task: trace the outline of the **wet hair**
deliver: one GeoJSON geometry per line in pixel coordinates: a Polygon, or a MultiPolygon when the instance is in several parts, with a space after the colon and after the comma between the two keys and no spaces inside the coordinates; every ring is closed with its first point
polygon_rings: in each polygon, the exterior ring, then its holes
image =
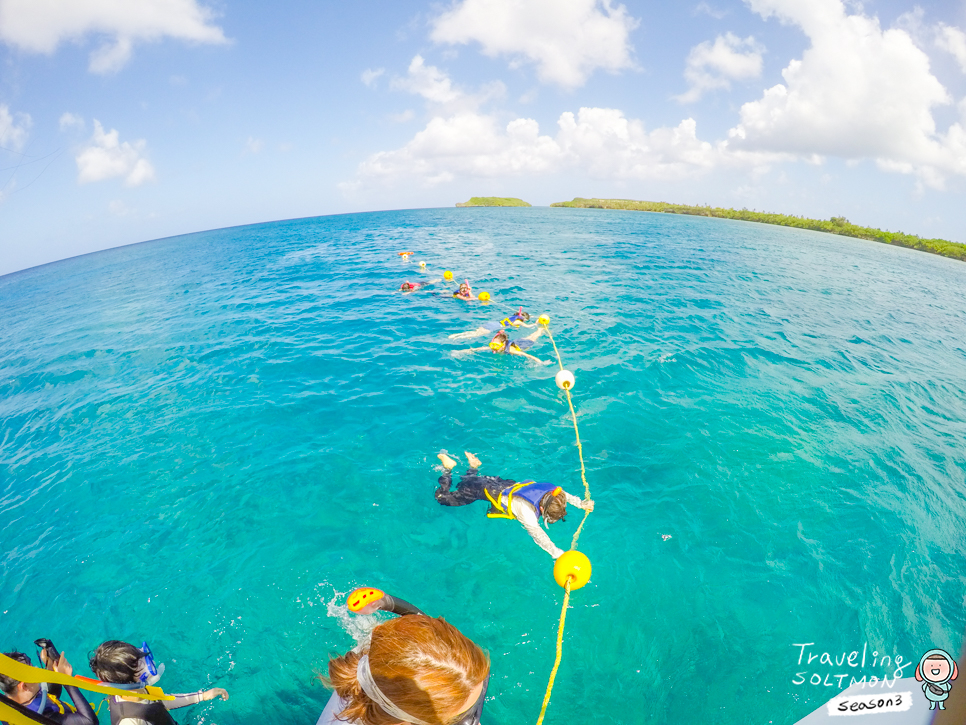
{"type": "Polygon", "coordinates": [[[530,315],[527,311],[522,311],[518,313],[518,317],[527,322],[530,320],[530,315]]]}
{"type": "Polygon", "coordinates": [[[567,503],[566,495],[562,491],[554,496],[553,492],[549,492],[542,497],[540,501],[540,508],[545,525],[552,524],[559,520],[565,520],[567,503]]]}
{"type": "Polygon", "coordinates": [[[144,653],[138,648],[128,643],[116,640],[109,640],[101,644],[89,659],[89,666],[99,680],[119,684],[128,684],[138,682],[138,673],[144,653]]]}
{"type": "Polygon", "coordinates": [[[505,344],[509,340],[509,336],[506,330],[500,329],[502,330],[497,331],[493,338],[492,338],[491,342],[499,342],[505,344]]]}
{"type": "MultiPolygon", "coordinates": [[[[20,681],[13,678],[7,675],[0,673],[0,690],[7,695],[12,695],[20,681]]],[[[25,665],[32,666],[32,663],[28,655],[18,651],[4,653],[4,655],[25,665]]]]}
{"type": "MultiPolygon", "coordinates": [[[[484,651],[442,618],[433,618],[423,615],[406,615],[382,623],[373,630],[368,649],[370,671],[377,686],[388,699],[404,712],[431,725],[448,725],[463,712],[462,708],[472,692],[489,674],[489,659],[484,651]]],[[[328,677],[318,676],[321,681],[336,692],[347,704],[337,718],[366,725],[395,725],[400,719],[387,713],[366,695],[358,683],[356,670],[361,654],[352,651],[330,660],[328,677]]]]}

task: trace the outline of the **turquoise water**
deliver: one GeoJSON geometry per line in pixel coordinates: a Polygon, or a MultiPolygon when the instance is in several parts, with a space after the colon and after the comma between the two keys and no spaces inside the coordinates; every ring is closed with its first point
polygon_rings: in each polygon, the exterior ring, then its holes
{"type": "MultiPolygon", "coordinates": [[[[553,383],[555,369],[488,353],[456,358],[447,335],[505,315],[518,305],[547,314],[566,366],[577,375],[574,396],[596,509],[579,540],[595,567],[592,582],[574,594],[548,723],[793,723],[838,690],[795,681],[844,669],[797,662],[802,642],[835,656],[867,646],[869,663],[856,676],[893,676],[895,655],[914,662],[934,645],[956,653],[966,624],[966,478],[961,444],[966,437],[965,265],[919,252],[797,230],[693,217],[564,209],[446,209],[346,215],[219,230],[121,248],[0,277],[0,532],[0,647],[32,650],[34,637],[51,637],[85,675],[87,653],[105,639],[148,640],[168,669],[162,684],[169,692],[223,685],[232,699],[179,711],[182,722],[313,724],[329,694],[312,678],[332,654],[352,647],[361,627],[338,613],[345,594],[358,585],[377,585],[450,620],[491,653],[493,671],[484,723],[535,723],[551,666],[562,591],[551,579],[551,561],[514,522],[486,520],[483,505],[444,509],[433,500],[438,450],[477,452],[487,473],[555,481],[579,496],[582,488],[566,399],[553,383]],[[394,294],[402,280],[437,276],[445,268],[494,295],[488,309],[426,293],[394,294]],[[427,276],[395,254],[406,248],[430,265],[427,276]],[[873,666],[873,650],[891,662],[873,666]]],[[[574,514],[548,532],[565,549],[580,519],[574,514]]],[[[531,351],[548,360],[553,350],[545,338],[531,351]]]]}

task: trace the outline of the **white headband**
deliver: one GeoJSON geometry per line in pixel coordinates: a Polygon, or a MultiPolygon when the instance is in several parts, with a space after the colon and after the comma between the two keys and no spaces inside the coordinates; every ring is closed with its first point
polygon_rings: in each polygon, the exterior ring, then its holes
{"type": "Polygon", "coordinates": [[[412,723],[416,725],[431,725],[407,713],[398,707],[383,694],[376,684],[370,671],[368,655],[364,654],[359,659],[356,670],[357,678],[359,684],[364,693],[390,715],[403,721],[412,723]]]}

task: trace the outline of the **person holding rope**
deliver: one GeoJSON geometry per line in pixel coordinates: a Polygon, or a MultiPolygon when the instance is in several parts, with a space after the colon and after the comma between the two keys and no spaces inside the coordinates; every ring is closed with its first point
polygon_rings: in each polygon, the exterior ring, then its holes
{"type": "MultiPolygon", "coordinates": [[[[6,675],[0,674],[0,690],[3,696],[52,721],[61,725],[98,725],[98,719],[90,704],[76,687],[69,686],[65,688],[73,704],[61,700],[62,686],[58,684],[20,682],[6,675]]],[[[49,659],[45,651],[41,650],[40,658],[48,670],[72,676],[74,670],[64,654],[60,653],[57,659],[49,659]]],[[[29,656],[17,651],[3,653],[14,660],[28,666],[33,666],[29,656]]]]}
{"type": "Polygon", "coordinates": [[[595,503],[591,500],[585,501],[565,492],[562,488],[550,483],[527,481],[520,482],[495,476],[481,476],[477,473],[482,463],[474,454],[464,451],[469,465],[467,472],[462,475],[456,490],[451,491],[452,471],[457,462],[445,453],[437,454],[445,470],[438,480],[438,487],[435,492],[435,499],[443,506],[462,506],[478,501],[487,501],[491,504],[487,517],[514,519],[519,521],[537,544],[556,560],[564,553],[540,527],[541,519],[545,526],[565,518],[568,503],[584,510],[593,511],[595,503]]]}

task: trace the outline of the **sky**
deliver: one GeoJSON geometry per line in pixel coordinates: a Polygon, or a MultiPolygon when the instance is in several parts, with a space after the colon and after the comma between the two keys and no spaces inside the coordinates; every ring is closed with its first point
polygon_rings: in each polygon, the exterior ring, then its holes
{"type": "Polygon", "coordinates": [[[292,0],[273,3],[233,0],[0,0],[0,274],[112,247],[195,231],[282,219],[372,210],[451,206],[474,195],[514,196],[539,206],[583,195],[755,209],[818,218],[843,216],[858,224],[966,243],[966,0],[845,2],[839,0],[703,0],[674,3],[601,0],[458,0],[445,2],[292,0]]]}

